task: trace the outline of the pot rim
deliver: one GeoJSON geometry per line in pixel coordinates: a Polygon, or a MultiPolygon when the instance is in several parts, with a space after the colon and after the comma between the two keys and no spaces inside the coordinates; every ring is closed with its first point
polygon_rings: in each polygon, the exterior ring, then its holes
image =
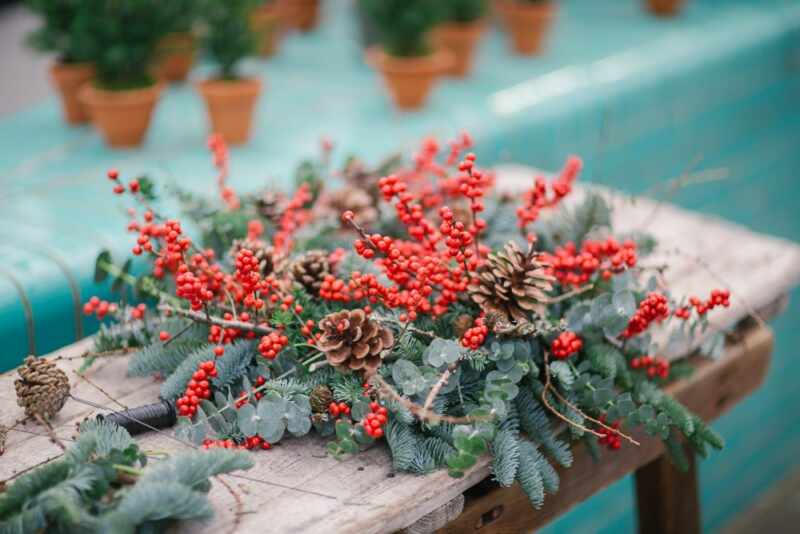
{"type": "Polygon", "coordinates": [[[159,96],[164,85],[162,82],[157,82],[149,86],[140,88],[123,90],[107,90],[96,87],[90,82],[83,85],[79,92],[79,99],[84,103],[88,105],[105,105],[109,106],[120,105],[128,105],[132,106],[156,100],[159,96]]]}
{"type": "Polygon", "coordinates": [[[246,94],[258,94],[261,90],[263,84],[260,79],[253,77],[239,78],[233,80],[224,80],[216,78],[207,79],[196,82],[196,86],[201,93],[218,95],[223,94],[227,95],[236,92],[246,94]]]}
{"type": "Polygon", "coordinates": [[[385,52],[381,46],[377,45],[369,48],[365,52],[366,60],[368,64],[381,71],[385,72],[401,74],[422,74],[426,73],[437,74],[445,71],[453,61],[452,53],[447,50],[436,48],[430,53],[424,56],[402,57],[393,56],[385,52]]]}

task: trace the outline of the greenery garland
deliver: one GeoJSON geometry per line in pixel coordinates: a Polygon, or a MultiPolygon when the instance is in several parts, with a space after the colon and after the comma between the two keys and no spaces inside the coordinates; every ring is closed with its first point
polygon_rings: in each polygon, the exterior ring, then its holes
{"type": "MultiPolygon", "coordinates": [[[[233,447],[264,449],[281,440],[314,432],[331,437],[328,449],[335,456],[354,454],[385,438],[395,469],[423,474],[444,467],[457,478],[488,453],[494,478],[504,487],[518,481],[536,507],[559,486],[556,465],[572,465],[571,442],[582,441],[594,452],[619,450],[623,440],[637,445],[629,430],[638,427],[664,441],[680,466],[686,462],[679,444],[686,440],[700,455],[722,446],[722,439],[698,417],[660,390],[660,386],[686,373],[688,367],[662,359],[650,333],[670,326],[673,338],[695,336],[709,327],[707,315],[715,307],[728,305],[728,291],[714,290],[707,299],[672,297],[664,287],[661,269],[650,269],[640,261],[655,245],[647,235],[613,236],[609,206],[601,194],[587,190],[583,198],[566,206],[582,164],[574,157],[550,180],[537,176],[522,196],[496,193],[493,172],[479,169],[466,134],[444,148],[428,138],[409,164],[394,156],[375,170],[352,157],[338,173],[330,171],[330,143],[325,143],[321,159],[302,163],[291,195],[273,189],[240,196],[227,185],[228,153],[220,138],[211,140],[220,198],[218,202],[174,190],[202,241],[194,242],[179,222],[158,214],[154,184],[144,178],[124,182],[117,171],[108,171],[115,192],[133,197],[143,208],[128,227],[137,236],[133,254],[148,259],[147,275],[131,276],[129,263],[117,266],[106,251],[98,258],[97,279],[112,278],[125,303],[133,290],[149,304],[133,306],[91,299],[84,311],[117,320],[97,337],[97,351],[140,345],[130,362],[130,375],[162,375],[161,397],[174,402],[180,414],[177,437],[208,448],[233,447]],[[322,186],[335,174],[344,178],[344,188],[329,191],[322,186]]],[[[707,347],[721,348],[719,332],[707,347]]]]}

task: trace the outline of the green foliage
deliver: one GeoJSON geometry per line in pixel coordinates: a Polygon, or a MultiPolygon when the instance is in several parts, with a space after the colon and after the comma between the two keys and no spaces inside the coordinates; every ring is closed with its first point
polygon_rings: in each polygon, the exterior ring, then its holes
{"type": "Polygon", "coordinates": [[[519,467],[517,475],[517,480],[535,508],[539,508],[543,505],[545,490],[541,467],[541,463],[544,459],[534,445],[526,441],[521,441],[519,448],[519,467]]]}
{"type": "Polygon", "coordinates": [[[236,451],[219,450],[178,455],[145,468],[146,459],[126,430],[104,422],[90,421],[82,424],[78,438],[66,451],[63,459],[49,463],[21,476],[0,495],[0,530],[3,534],[37,532],[161,532],[171,521],[190,519],[208,519],[213,512],[205,494],[210,486],[209,478],[219,474],[250,468],[253,462],[247,454],[236,451]],[[134,485],[122,484],[122,474],[127,477],[134,476],[134,485]]]}
{"type": "Polygon", "coordinates": [[[374,24],[378,32],[381,43],[388,54],[403,57],[421,56],[429,53],[430,49],[427,39],[427,33],[437,21],[438,11],[437,0],[359,0],[360,6],[374,24]]]}
{"type": "Polygon", "coordinates": [[[520,446],[518,432],[513,429],[503,429],[498,431],[492,443],[492,451],[493,457],[492,468],[492,472],[496,481],[502,486],[507,487],[513,484],[519,467],[520,446]]]}
{"type": "Polygon", "coordinates": [[[28,35],[28,44],[37,50],[56,53],[62,63],[76,63],[90,60],[92,49],[91,37],[85,33],[83,29],[87,15],[86,2],[82,0],[26,0],[26,5],[41,18],[41,26],[28,35]]]}
{"type": "Polygon", "coordinates": [[[224,80],[233,80],[239,77],[237,70],[239,63],[246,57],[254,53],[257,42],[256,36],[252,33],[249,22],[249,16],[255,4],[254,0],[202,0],[205,20],[208,26],[208,30],[205,39],[205,45],[210,57],[216,65],[218,70],[217,77],[224,80]]]}
{"type": "Polygon", "coordinates": [[[467,23],[477,21],[486,16],[488,5],[486,0],[441,0],[442,18],[447,21],[451,21],[461,23],[467,23]]]}
{"type": "Polygon", "coordinates": [[[83,17],[80,31],[90,39],[90,52],[86,59],[94,63],[97,74],[97,85],[108,90],[126,90],[148,86],[154,83],[150,70],[158,41],[171,30],[172,9],[169,2],[158,0],[95,0],[91,2],[82,2],[86,11],[83,17]]]}

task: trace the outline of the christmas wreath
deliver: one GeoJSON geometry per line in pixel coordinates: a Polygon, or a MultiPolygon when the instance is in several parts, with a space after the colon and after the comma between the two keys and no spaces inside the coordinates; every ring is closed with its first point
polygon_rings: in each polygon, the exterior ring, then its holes
{"type": "Polygon", "coordinates": [[[107,172],[115,193],[135,199],[128,230],[136,235],[132,253],[147,262],[135,277],[137,262],[115,263],[107,251],[98,256],[96,280],[111,278],[121,303],[90,299],[84,313],[116,319],[96,336],[96,354],[130,348],[130,375],[162,377],[161,396],[178,414],[176,437],[206,448],[268,449],[282,439],[314,432],[330,437],[328,452],[348,456],[385,439],[395,469],[423,474],[445,466],[453,477],[462,476],[482,454],[490,454],[493,477],[504,487],[518,481],[536,507],[560,484],[554,465],[571,466],[571,442],[581,440],[596,454],[602,446],[615,451],[635,426],[663,440],[679,465],[684,463],[682,443],[687,441],[698,453],[723,446],[720,436],[658,387],[684,374],[688,366],[662,358],[651,332],[668,327],[679,335],[693,336],[708,328],[707,314],[716,306],[728,306],[728,291],[714,289],[707,299],[673,297],[664,286],[661,267],[649,267],[642,261],[655,245],[648,235],[614,236],[608,204],[602,194],[586,188],[575,202],[567,202],[582,166],[573,156],[553,178],[536,177],[522,194],[497,193],[494,172],[480,168],[465,134],[445,147],[428,138],[409,163],[396,155],[373,168],[351,157],[340,171],[331,171],[331,144],[324,143],[321,158],[300,165],[290,194],[270,189],[240,196],[227,184],[228,152],[220,138],[210,138],[220,199],[214,201],[173,188],[189,223],[201,236],[194,241],[180,222],[158,212],[155,184],[145,177],[125,181],[116,170],[107,172]],[[339,178],[344,186],[328,189],[327,182],[339,178]],[[128,305],[131,291],[143,302],[128,305]]]}

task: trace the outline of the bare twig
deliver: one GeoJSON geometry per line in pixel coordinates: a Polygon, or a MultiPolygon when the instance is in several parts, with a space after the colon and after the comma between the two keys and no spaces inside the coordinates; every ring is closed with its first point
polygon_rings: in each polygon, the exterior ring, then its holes
{"type": "Polygon", "coordinates": [[[433,424],[441,422],[445,422],[453,424],[471,424],[477,422],[491,421],[495,417],[494,412],[487,416],[464,416],[460,417],[440,414],[433,412],[401,395],[377,373],[370,380],[377,386],[379,395],[399,403],[421,421],[433,424]]]}
{"type": "Polygon", "coordinates": [[[45,429],[46,433],[49,438],[51,442],[58,446],[62,451],[66,451],[66,448],[59,438],[55,433],[52,427],[46,419],[37,413],[34,417],[45,429]]]}
{"type": "Polygon", "coordinates": [[[119,401],[102,388],[102,387],[91,380],[83,373],[81,373],[76,370],[72,371],[81,379],[94,388],[112,402],[116,404],[126,410],[129,408],[119,401]]]}
{"type": "Polygon", "coordinates": [[[577,296],[593,289],[593,284],[588,284],[562,294],[555,297],[548,297],[542,301],[546,304],[553,304],[558,303],[573,297],[577,296]]]}
{"type": "Polygon", "coordinates": [[[228,530],[229,533],[233,534],[238,531],[243,513],[243,502],[240,495],[235,491],[231,485],[226,482],[222,476],[216,476],[215,478],[224,486],[234,499],[235,506],[234,519],[228,530]]]}
{"type": "Polygon", "coordinates": [[[430,391],[423,406],[423,411],[428,411],[433,402],[438,395],[442,388],[448,381],[453,371],[458,367],[460,360],[458,360],[448,366],[446,370],[442,374],[437,382],[430,391]]]}
{"type": "Polygon", "coordinates": [[[214,316],[182,308],[175,307],[170,305],[163,304],[158,306],[159,310],[189,318],[195,321],[218,326],[225,328],[233,328],[238,330],[252,332],[265,335],[276,331],[272,328],[258,325],[252,323],[232,320],[227,320],[214,316]]]}

